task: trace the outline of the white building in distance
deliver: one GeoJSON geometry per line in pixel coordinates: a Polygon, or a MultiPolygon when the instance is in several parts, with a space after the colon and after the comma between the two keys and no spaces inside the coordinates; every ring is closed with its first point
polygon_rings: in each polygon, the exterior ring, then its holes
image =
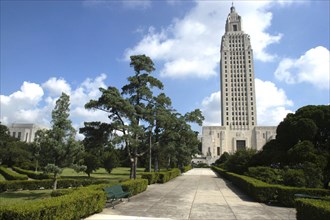
{"type": "Polygon", "coordinates": [[[45,128],[32,123],[12,123],[8,128],[11,136],[16,138],[23,142],[25,142],[29,143],[33,142],[35,138],[35,134],[37,130],[39,130],[45,128]]]}
{"type": "Polygon", "coordinates": [[[221,126],[203,126],[202,131],[202,153],[207,159],[207,163],[212,163],[217,159],[225,152],[232,153],[240,149],[247,149],[249,148],[259,150],[270,140],[275,138],[276,134],[276,126],[257,126],[257,115],[255,89],[254,74],[253,52],[250,40],[250,36],[242,31],[241,17],[236,13],[234,5],[232,6],[226,21],[225,33],[222,38],[221,47],[220,74],[221,96],[221,126]]]}

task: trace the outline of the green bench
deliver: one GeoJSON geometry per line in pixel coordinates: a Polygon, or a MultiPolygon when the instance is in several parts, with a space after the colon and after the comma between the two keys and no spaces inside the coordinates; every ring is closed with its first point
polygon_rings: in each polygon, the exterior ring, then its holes
{"type": "Polygon", "coordinates": [[[114,209],[114,202],[120,199],[121,202],[122,200],[122,198],[128,198],[128,202],[129,201],[131,194],[132,196],[131,192],[124,192],[121,185],[114,185],[116,186],[108,187],[104,188],[104,190],[106,194],[107,198],[107,202],[111,202],[110,203],[114,209]]]}

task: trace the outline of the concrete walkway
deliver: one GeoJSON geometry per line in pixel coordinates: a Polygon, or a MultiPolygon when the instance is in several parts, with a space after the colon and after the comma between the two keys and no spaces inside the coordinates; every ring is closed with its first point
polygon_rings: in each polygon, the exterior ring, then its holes
{"type": "Polygon", "coordinates": [[[215,219],[213,220],[250,219],[256,220],[263,219],[280,219],[291,220],[295,219],[295,208],[289,208],[270,206],[260,203],[255,202],[236,188],[230,183],[216,176],[212,169],[196,168],[167,183],[150,185],[146,191],[131,198],[129,202],[125,201],[116,205],[114,209],[110,208],[105,208],[102,213],[96,214],[87,218],[88,220],[107,219],[156,219],[158,220],[163,219],[192,220],[215,219]]]}

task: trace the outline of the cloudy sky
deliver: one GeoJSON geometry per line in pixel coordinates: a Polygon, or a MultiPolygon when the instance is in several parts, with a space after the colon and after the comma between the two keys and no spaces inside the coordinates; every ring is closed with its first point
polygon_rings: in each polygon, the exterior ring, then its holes
{"type": "MultiPolygon", "coordinates": [[[[1,0],[1,95],[0,122],[7,125],[14,122],[30,122],[46,125],[50,125],[50,115],[56,100],[63,91],[71,96],[71,118],[76,128],[81,127],[84,121],[107,121],[107,117],[101,112],[86,111],[83,104],[99,97],[99,87],[115,86],[120,89],[126,82],[127,77],[133,73],[129,65],[129,55],[146,54],[155,62],[156,70],[153,74],[165,84],[164,92],[171,98],[175,109],[182,113],[200,108],[206,118],[203,125],[220,125],[220,82],[219,77],[220,41],[224,31],[225,21],[231,6],[231,1],[179,1],[173,0],[151,1],[105,1],[97,0],[75,1],[6,1],[1,0]]],[[[234,1],[234,6],[243,19],[243,31],[251,36],[255,66],[258,125],[277,125],[289,112],[293,112],[305,105],[330,104],[329,91],[329,38],[329,1],[311,1],[275,0],[273,1],[234,1]]]]}

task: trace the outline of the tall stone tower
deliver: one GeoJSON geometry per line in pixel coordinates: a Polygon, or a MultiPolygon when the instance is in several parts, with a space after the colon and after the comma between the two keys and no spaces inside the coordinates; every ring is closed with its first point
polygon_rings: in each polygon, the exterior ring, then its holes
{"type": "Polygon", "coordinates": [[[232,6],[226,21],[226,26],[225,33],[222,38],[221,45],[220,77],[221,83],[221,118],[222,126],[228,126],[232,129],[239,130],[247,130],[256,126],[256,105],[254,79],[253,53],[250,41],[250,37],[242,31],[241,18],[236,12],[234,6],[232,6]]]}
{"type": "Polygon", "coordinates": [[[203,126],[202,131],[202,153],[208,164],[212,163],[224,152],[232,153],[241,149],[253,149],[260,150],[264,144],[276,137],[276,126],[257,126],[257,117],[256,100],[254,76],[253,52],[249,35],[243,32],[242,27],[242,20],[236,11],[233,4],[226,20],[225,32],[221,41],[220,77],[221,93],[221,126],[203,126]]]}

